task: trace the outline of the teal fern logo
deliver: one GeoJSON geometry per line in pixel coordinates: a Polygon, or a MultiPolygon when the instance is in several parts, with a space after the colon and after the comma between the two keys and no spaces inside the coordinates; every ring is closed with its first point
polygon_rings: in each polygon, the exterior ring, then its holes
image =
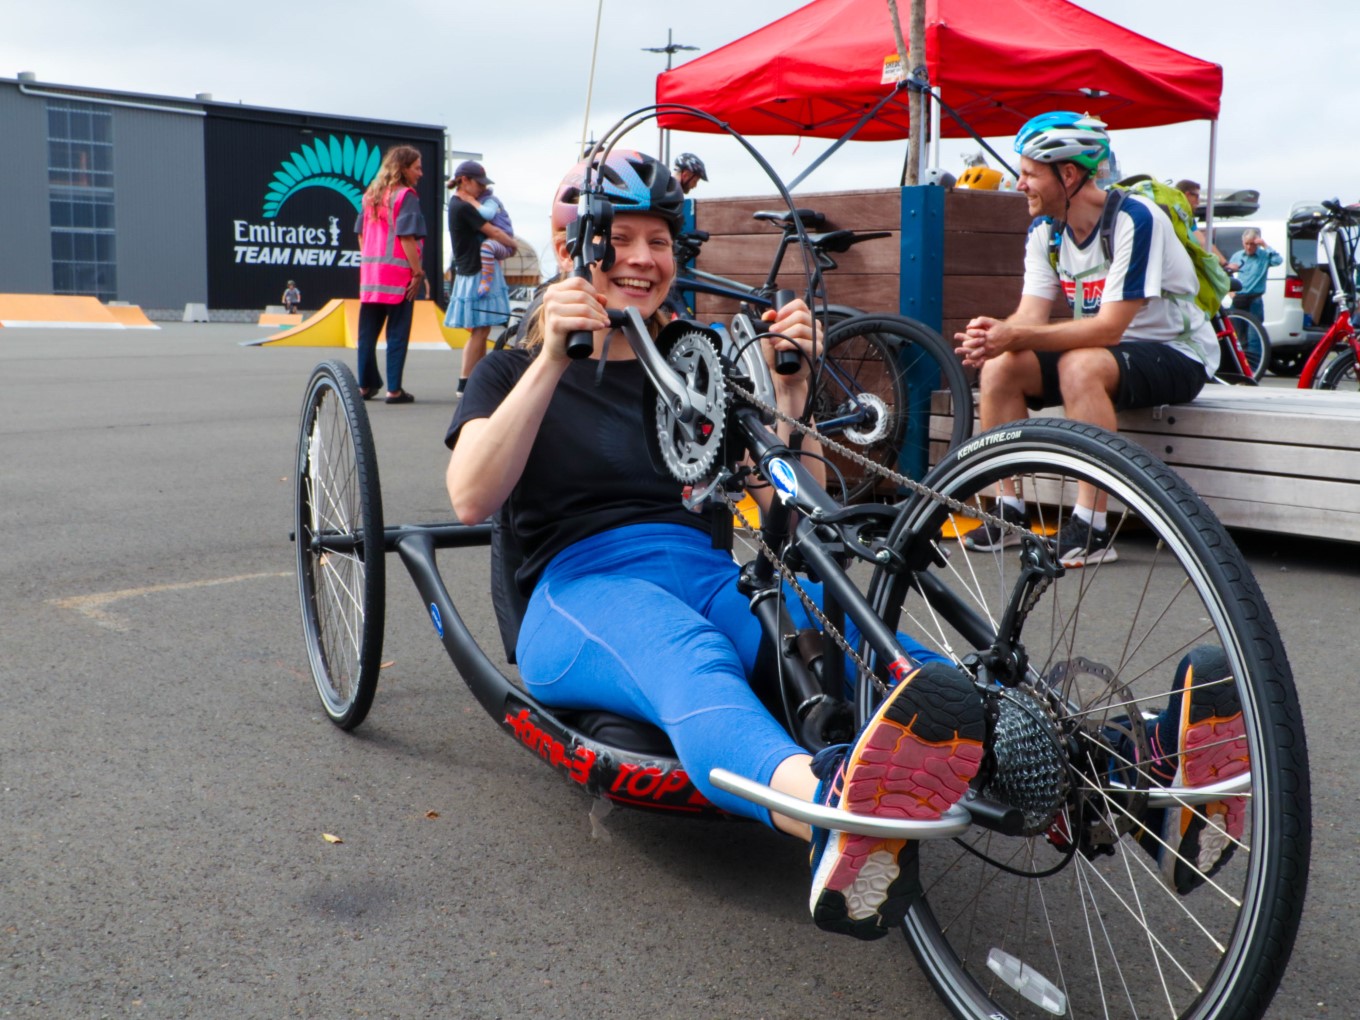
{"type": "Polygon", "coordinates": [[[347,135],[341,139],[333,135],[326,138],[317,138],[282,161],[266,191],[263,203],[263,216],[268,219],[275,218],[284,204],[294,195],[305,188],[322,187],[335,191],[347,198],[357,212],[362,211],[362,193],[378,171],[382,159],[380,149],[361,138],[357,143],[347,135]]]}

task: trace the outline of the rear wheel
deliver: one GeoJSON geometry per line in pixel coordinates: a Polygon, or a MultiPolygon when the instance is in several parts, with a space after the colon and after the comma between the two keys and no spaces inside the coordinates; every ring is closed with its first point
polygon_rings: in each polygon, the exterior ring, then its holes
{"type": "Polygon", "coordinates": [[[1281,377],[1296,378],[1300,373],[1309,353],[1309,348],[1300,348],[1296,347],[1283,350],[1273,349],[1269,364],[1269,372],[1281,377]]]}
{"type": "MultiPolygon", "coordinates": [[[[943,389],[948,392],[954,411],[950,445],[956,445],[971,432],[973,417],[972,389],[954,351],[938,333],[906,317],[865,314],[833,323],[824,339],[825,355],[817,374],[813,411],[820,431],[876,464],[896,469],[904,440],[909,437],[911,424],[917,423],[920,441],[925,444],[932,392],[943,389]]],[[[843,483],[847,503],[872,497],[882,479],[875,472],[831,450],[827,455],[843,483]]],[[[836,493],[836,478],[828,479],[828,489],[836,493]]]]}
{"type": "Polygon", "coordinates": [[[376,690],[383,641],[385,578],[382,506],[376,457],[365,409],[353,376],[345,365],[330,360],[314,369],[303,405],[297,451],[294,522],[301,615],[311,671],[325,711],[334,723],[347,730],[357,727],[368,713],[376,690]]]}
{"type": "Polygon", "coordinates": [[[1233,328],[1239,344],[1242,348],[1251,371],[1251,378],[1259,380],[1264,373],[1271,359],[1271,346],[1267,330],[1257,317],[1247,312],[1235,310],[1225,313],[1225,318],[1233,328]]]}
{"type": "Polygon", "coordinates": [[[1301,913],[1309,854],[1309,779],[1297,695],[1278,633],[1249,569],[1216,518],[1174,473],[1137,446],[1103,430],[1073,422],[1029,421],[980,436],[933,471],[927,483],[968,508],[992,510],[996,482],[1016,478],[1027,498],[1034,532],[1049,533],[1067,523],[1078,482],[1091,483],[1109,495],[1114,555],[1080,569],[1057,569],[1038,536],[1010,535],[1015,545],[981,553],[954,538],[968,520],[928,497],[912,496],[888,541],[898,566],[879,568],[870,597],[885,622],[970,668],[985,685],[997,714],[988,759],[974,784],[981,796],[1021,810],[1024,829],[1014,836],[976,826],[958,840],[920,844],[922,897],[907,915],[904,930],[918,961],[955,1017],[968,1018],[1260,1018],[1285,969],[1301,913]],[[1215,758],[1216,778],[1235,777],[1234,796],[1203,794],[1203,758],[1182,762],[1174,732],[1147,725],[1170,704],[1183,659],[1190,651],[1222,667],[1198,672],[1196,702],[1207,699],[1226,722],[1199,751],[1215,758]],[[1187,859],[1178,823],[1227,853],[1187,859]],[[1149,846],[1167,862],[1184,895],[1171,891],[1149,846]]]}
{"type": "Polygon", "coordinates": [[[1360,378],[1357,374],[1357,363],[1354,349],[1347,347],[1326,362],[1318,374],[1315,384],[1315,389],[1335,390],[1340,389],[1354,391],[1360,388],[1360,378]]]}

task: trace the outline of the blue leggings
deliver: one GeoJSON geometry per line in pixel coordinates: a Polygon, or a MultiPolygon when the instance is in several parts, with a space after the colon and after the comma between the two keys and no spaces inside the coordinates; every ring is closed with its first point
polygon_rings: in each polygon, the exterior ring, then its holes
{"type": "MultiPolygon", "coordinates": [[[[806,753],[767,710],[748,684],[761,638],[760,625],[735,586],[739,568],[727,552],[712,549],[707,534],[681,525],[641,524],[611,530],[580,541],[557,555],[543,572],[529,602],[515,651],[522,679],[534,697],[553,707],[601,709],[656,725],[667,733],[688,775],[705,797],[724,810],[770,824],[769,811],[711,787],[707,774],[716,766],[768,785],[778,764],[791,756],[806,753]]],[[[902,647],[920,662],[943,658],[906,638],[902,647]]],[[[798,627],[809,625],[800,600],[790,593],[788,608],[798,627]]],[[[858,642],[857,629],[847,620],[847,639],[858,642]]],[[[806,586],[819,602],[820,588],[806,586]]]]}

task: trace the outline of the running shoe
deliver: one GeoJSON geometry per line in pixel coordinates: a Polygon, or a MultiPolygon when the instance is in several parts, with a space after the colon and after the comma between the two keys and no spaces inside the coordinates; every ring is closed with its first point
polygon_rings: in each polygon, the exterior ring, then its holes
{"type": "MultiPolygon", "coordinates": [[[[1147,770],[1155,782],[1164,786],[1198,787],[1213,784],[1247,772],[1250,764],[1239,697],[1221,648],[1200,645],[1180,662],[1167,708],[1146,725],[1151,755],[1147,770]]],[[[1244,797],[1233,797],[1212,803],[1153,810],[1144,817],[1139,843],[1157,860],[1164,882],[1179,895],[1188,894],[1218,872],[1231,858],[1244,829],[1246,805],[1244,797]]]]}
{"type": "MultiPolygon", "coordinates": [[[[951,665],[928,662],[893,689],[852,745],[828,748],[815,757],[812,766],[820,781],[817,802],[859,814],[926,820],[935,819],[964,796],[982,761],[985,730],[983,702],[967,674],[951,665]]],[[[884,936],[901,921],[920,892],[915,841],[888,839],[814,828],[811,856],[812,880],[810,907],[817,926],[869,941],[884,936]]]]}
{"type": "MultiPolygon", "coordinates": [[[[971,551],[985,552],[996,551],[1007,547],[1019,545],[1022,541],[1022,536],[991,523],[984,524],[970,533],[964,539],[964,546],[971,551]]],[[[1022,508],[1017,508],[1002,500],[991,512],[1005,522],[1024,528],[1028,527],[1028,513],[1022,508]]]]}
{"type": "Polygon", "coordinates": [[[1055,540],[1059,561],[1065,568],[1079,568],[1104,562],[1114,562],[1119,558],[1112,544],[1113,534],[1110,529],[1096,529],[1090,523],[1072,515],[1061,529],[1055,540]]]}

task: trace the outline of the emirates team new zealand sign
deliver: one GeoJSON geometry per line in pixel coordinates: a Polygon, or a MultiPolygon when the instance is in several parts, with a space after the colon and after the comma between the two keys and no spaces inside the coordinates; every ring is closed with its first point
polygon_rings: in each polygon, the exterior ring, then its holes
{"type": "Polygon", "coordinates": [[[302,291],[304,309],[317,309],[331,298],[358,296],[358,237],[355,230],[365,188],[377,173],[384,152],[393,144],[412,144],[421,150],[426,174],[418,189],[430,234],[426,242],[426,271],[433,280],[440,275],[441,204],[437,190],[442,162],[442,134],[435,129],[354,123],[323,127],[213,114],[211,108],[205,126],[205,159],[209,306],[215,309],[255,309],[278,303],[289,279],[302,291]]]}

